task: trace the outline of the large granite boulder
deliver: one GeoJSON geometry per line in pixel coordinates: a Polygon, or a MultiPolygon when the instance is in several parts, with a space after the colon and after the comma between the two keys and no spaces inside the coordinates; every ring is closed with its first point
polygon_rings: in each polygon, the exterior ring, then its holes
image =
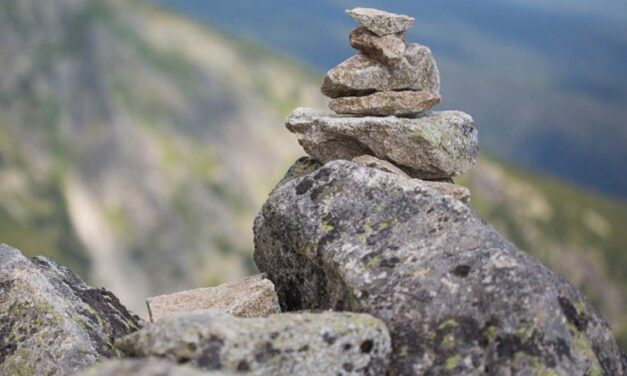
{"type": "Polygon", "coordinates": [[[255,263],[274,282],[283,310],[330,309],[369,313],[383,320],[390,330],[393,347],[390,374],[401,375],[428,374],[503,375],[620,375],[624,372],[619,349],[606,323],[575,288],[536,260],[518,249],[502,235],[478,217],[471,208],[450,196],[442,195],[416,179],[410,179],[346,161],[333,161],[310,173],[312,164],[291,169],[288,177],[274,189],[255,222],[255,263]]]}
{"type": "Polygon", "coordinates": [[[220,370],[245,373],[251,375],[377,375],[385,374],[389,360],[390,340],[387,328],[381,321],[366,314],[325,312],[317,313],[290,313],[273,315],[266,318],[239,318],[224,313],[197,311],[187,314],[162,320],[149,325],[142,330],[117,341],[118,347],[131,357],[157,357],[180,363],[185,363],[206,370],[220,370]]]}
{"type": "Polygon", "coordinates": [[[0,375],[63,375],[72,374],[94,363],[104,357],[112,357],[120,354],[113,344],[114,338],[129,334],[139,328],[139,318],[127,311],[113,294],[106,290],[89,287],[76,275],[64,267],[42,257],[27,258],[17,250],[5,245],[0,245],[0,375]]]}
{"type": "Polygon", "coordinates": [[[215,287],[199,288],[148,298],[146,302],[149,314],[150,320],[154,322],[167,317],[175,316],[182,313],[199,310],[210,310],[232,314],[241,317],[262,317],[281,312],[274,286],[270,280],[261,275],[256,275],[225,283],[215,287]]]}
{"type": "Polygon", "coordinates": [[[372,155],[395,164],[411,176],[426,179],[436,179],[447,178],[461,174],[469,170],[475,163],[478,152],[478,135],[471,116],[459,111],[432,112],[416,118],[380,117],[357,117],[336,115],[328,111],[305,108],[297,108],[288,119],[286,125],[288,129],[297,136],[300,144],[309,155],[323,162],[340,159],[350,160],[361,155],[372,155]]]}

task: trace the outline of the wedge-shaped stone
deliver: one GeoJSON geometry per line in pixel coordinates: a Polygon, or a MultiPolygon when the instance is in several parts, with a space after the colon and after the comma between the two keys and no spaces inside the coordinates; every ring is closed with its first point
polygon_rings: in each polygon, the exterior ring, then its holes
{"type": "Polygon", "coordinates": [[[352,47],[362,52],[377,61],[390,65],[397,64],[404,56],[406,48],[405,43],[401,35],[393,34],[382,37],[378,36],[362,26],[350,32],[350,43],[352,47]]]}
{"type": "Polygon", "coordinates": [[[191,365],[201,369],[244,372],[248,375],[385,375],[387,367],[391,344],[386,326],[379,320],[364,314],[327,312],[319,313],[293,313],[273,315],[266,318],[238,318],[227,314],[204,311],[169,318],[149,325],[139,332],[121,339],[117,343],[124,352],[133,357],[153,356],[191,365]]]}
{"type": "Polygon", "coordinates": [[[348,161],[333,161],[314,171],[300,176],[292,169],[292,176],[274,189],[255,221],[255,263],[274,281],[283,310],[330,309],[369,313],[385,321],[392,335],[393,351],[388,375],[618,375],[625,374],[620,351],[606,322],[573,286],[519,249],[479,217],[469,206],[429,188],[424,182],[362,167],[348,161]]]}
{"type": "Polygon", "coordinates": [[[390,13],[388,12],[372,8],[355,8],[351,10],[346,10],[346,13],[361,25],[376,34],[382,36],[404,32],[414,26],[414,18],[409,16],[390,13]]]}
{"type": "Polygon", "coordinates": [[[355,55],[329,71],[325,77],[321,89],[322,93],[331,98],[366,95],[381,91],[420,90],[439,95],[440,85],[439,71],[433,55],[428,47],[409,43],[402,59],[392,65],[388,65],[377,61],[364,54],[355,55]]]}
{"type": "Polygon", "coordinates": [[[355,97],[345,97],[332,99],[329,104],[329,108],[335,112],[341,114],[384,116],[415,116],[430,109],[441,101],[440,96],[426,91],[389,91],[385,92],[379,92],[365,96],[355,97]]]}
{"type": "Polygon", "coordinates": [[[209,288],[201,288],[154,297],[147,299],[147,305],[151,321],[155,321],[182,313],[197,310],[211,310],[228,313],[242,317],[262,317],[281,312],[272,282],[261,275],[257,275],[209,288]]]}
{"type": "Polygon", "coordinates": [[[436,179],[452,177],[468,171],[475,163],[478,152],[478,135],[471,116],[459,111],[434,112],[415,118],[381,117],[355,117],[338,115],[327,111],[304,108],[297,108],[289,118],[286,125],[289,130],[297,135],[300,144],[309,155],[323,162],[339,159],[350,160],[360,155],[369,154],[393,163],[411,176],[426,179],[436,179]]]}
{"type": "Polygon", "coordinates": [[[91,365],[102,358],[117,356],[119,352],[113,345],[113,339],[131,333],[139,328],[139,318],[129,313],[113,294],[103,289],[97,289],[87,286],[81,279],[66,268],[42,257],[27,258],[17,250],[5,245],[0,245],[0,375],[71,375],[91,365]]]}

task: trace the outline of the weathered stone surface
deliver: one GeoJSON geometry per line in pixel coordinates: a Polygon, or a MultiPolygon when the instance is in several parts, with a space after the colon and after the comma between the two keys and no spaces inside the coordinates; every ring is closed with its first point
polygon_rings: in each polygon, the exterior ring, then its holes
{"type": "Polygon", "coordinates": [[[360,8],[362,7],[350,10],[346,10],[346,13],[361,25],[377,35],[382,36],[403,32],[414,26],[414,18],[404,15],[395,14],[380,10],[371,8],[360,8]]]}
{"type": "Polygon", "coordinates": [[[332,99],[329,104],[329,108],[335,112],[341,114],[384,116],[415,116],[428,110],[439,103],[441,99],[439,95],[430,93],[425,91],[389,91],[385,92],[379,92],[365,96],[353,97],[345,97],[332,99]]]}
{"type": "Polygon", "coordinates": [[[395,174],[403,177],[410,178],[405,172],[388,161],[382,160],[373,156],[367,155],[362,155],[352,159],[352,161],[361,166],[378,169],[385,172],[395,174]]]}
{"type": "Polygon", "coordinates": [[[390,374],[534,375],[539,374],[578,375],[623,375],[619,350],[607,325],[576,289],[531,257],[517,249],[497,231],[483,221],[465,204],[428,188],[421,180],[403,178],[345,161],[333,161],[318,170],[299,178],[295,177],[274,189],[255,222],[255,263],[274,281],[283,310],[316,309],[331,309],[370,313],[386,322],[392,335],[393,347],[390,374]]]}
{"type": "Polygon", "coordinates": [[[364,27],[360,27],[353,30],[350,34],[349,40],[352,47],[362,52],[375,60],[389,65],[398,63],[404,56],[406,48],[402,35],[393,34],[382,37],[376,35],[364,27]]]}
{"type": "Polygon", "coordinates": [[[439,72],[434,58],[429,48],[416,44],[408,44],[403,58],[393,65],[387,65],[371,58],[364,54],[358,54],[348,59],[329,71],[325,76],[321,89],[322,93],[331,98],[368,95],[378,91],[421,90],[439,95],[440,83],[439,72]]]}
{"type": "Polygon", "coordinates": [[[234,375],[234,373],[228,373],[217,371],[204,371],[164,360],[155,358],[144,358],[142,359],[114,359],[105,361],[79,374],[79,376],[221,376],[234,375]]]}
{"type": "Polygon", "coordinates": [[[227,314],[199,311],[167,319],[149,325],[139,332],[118,340],[118,346],[129,355],[135,357],[156,356],[210,370],[240,371],[250,375],[306,375],[310,374],[329,375],[384,375],[387,367],[390,350],[390,339],[386,326],[380,321],[368,315],[336,312],[280,314],[262,318],[238,318],[227,314]]]}
{"type": "Polygon", "coordinates": [[[478,152],[478,136],[472,118],[463,112],[455,111],[434,112],[415,118],[379,117],[354,117],[337,115],[327,111],[304,108],[297,108],[289,118],[286,125],[289,130],[297,135],[300,144],[309,155],[323,162],[340,159],[350,160],[355,157],[366,154],[375,156],[393,163],[412,176],[425,179],[446,178],[464,173],[474,165],[478,152]]]}
{"type": "Polygon", "coordinates": [[[262,275],[255,275],[214,287],[206,288],[201,288],[154,297],[147,299],[147,305],[151,321],[155,321],[181,313],[198,310],[211,310],[228,313],[242,317],[262,317],[281,312],[273,283],[262,275]]]}
{"type": "Polygon", "coordinates": [[[139,328],[139,319],[127,311],[113,294],[103,289],[95,289],[88,286],[77,276],[64,267],[42,257],[27,258],[17,250],[6,245],[0,245],[0,375],[65,375],[74,373],[92,364],[101,358],[115,356],[118,352],[113,345],[113,338],[131,333],[139,328]]]}
{"type": "Polygon", "coordinates": [[[448,195],[453,197],[465,203],[469,203],[471,196],[470,190],[466,187],[451,183],[446,182],[428,181],[424,181],[425,185],[439,192],[444,195],[448,195]]]}

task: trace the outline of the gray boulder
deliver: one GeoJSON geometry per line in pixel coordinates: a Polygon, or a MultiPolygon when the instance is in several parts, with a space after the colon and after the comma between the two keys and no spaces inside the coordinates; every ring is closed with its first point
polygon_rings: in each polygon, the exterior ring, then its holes
{"type": "Polygon", "coordinates": [[[414,26],[414,18],[410,16],[395,14],[380,10],[371,8],[355,8],[351,10],[346,10],[347,14],[361,25],[379,36],[401,33],[414,26]]]}
{"type": "Polygon", "coordinates": [[[425,91],[407,91],[397,91],[379,92],[365,96],[353,97],[345,97],[332,99],[329,104],[329,108],[336,113],[341,114],[384,116],[388,116],[392,115],[405,117],[418,115],[430,109],[439,103],[441,99],[439,95],[430,93],[425,91]]]}
{"type": "Polygon", "coordinates": [[[78,376],[220,376],[235,375],[232,373],[227,373],[216,371],[204,371],[187,366],[179,365],[175,363],[160,359],[154,358],[144,358],[142,359],[114,359],[105,361],[98,364],[79,374],[78,376]]]}
{"type": "Polygon", "coordinates": [[[306,375],[310,374],[329,375],[384,375],[387,367],[390,350],[390,339],[386,326],[379,320],[364,314],[324,312],[320,313],[277,314],[266,318],[238,318],[227,314],[203,311],[199,311],[159,321],[149,325],[138,332],[117,341],[119,348],[132,357],[158,357],[208,370],[236,371],[252,375],[306,375]]]}
{"type": "Polygon", "coordinates": [[[427,47],[416,44],[408,44],[403,57],[395,64],[386,64],[373,59],[364,54],[358,54],[346,60],[326,73],[321,89],[322,93],[328,97],[333,98],[352,96],[362,96],[381,91],[391,91],[406,90],[425,91],[439,95],[440,85],[439,71],[431,50],[427,47]]]}
{"type": "Polygon", "coordinates": [[[139,328],[139,319],[127,311],[113,294],[103,289],[90,288],[76,275],[64,267],[42,257],[27,258],[17,250],[5,245],[0,245],[0,375],[64,375],[71,374],[91,365],[101,358],[117,356],[119,353],[113,344],[113,339],[131,333],[139,328]]]}
{"type": "Polygon", "coordinates": [[[425,185],[419,180],[405,178],[345,161],[334,161],[299,178],[295,172],[273,191],[255,222],[255,260],[257,267],[273,280],[283,309],[288,311],[304,309],[331,309],[370,313],[386,322],[391,334],[393,346],[390,374],[399,375],[427,374],[502,375],[620,375],[624,372],[620,352],[608,326],[575,288],[535,259],[519,250],[493,228],[480,219],[468,206],[425,185]]]}
{"type": "Polygon", "coordinates": [[[309,155],[323,162],[340,159],[350,160],[361,155],[368,154],[393,163],[412,176],[424,179],[448,178],[468,171],[475,163],[478,152],[478,136],[472,117],[459,111],[432,112],[416,118],[378,117],[359,117],[341,116],[327,111],[304,108],[297,108],[288,119],[286,125],[291,132],[296,134],[300,144],[309,155]]]}
{"type": "Polygon", "coordinates": [[[353,30],[350,34],[349,38],[351,46],[367,55],[375,60],[389,65],[398,63],[404,56],[406,48],[402,35],[393,34],[382,37],[376,35],[364,27],[360,27],[353,30]]]}

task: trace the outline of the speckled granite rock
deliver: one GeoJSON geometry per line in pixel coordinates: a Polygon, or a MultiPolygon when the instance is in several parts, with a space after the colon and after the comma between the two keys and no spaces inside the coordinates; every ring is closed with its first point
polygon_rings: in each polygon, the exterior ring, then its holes
{"type": "Polygon", "coordinates": [[[0,375],[65,375],[74,373],[92,364],[101,358],[116,356],[118,352],[113,345],[113,338],[131,333],[139,328],[139,319],[127,311],[113,294],[103,289],[95,289],[88,286],[77,276],[67,269],[43,257],[27,258],[17,250],[6,245],[0,245],[0,375]]]}
{"type": "Polygon", "coordinates": [[[179,365],[175,363],[160,359],[154,358],[144,358],[140,359],[116,359],[104,361],[81,373],[77,376],[228,376],[235,375],[235,373],[227,373],[219,371],[204,371],[187,366],[179,365]]]}
{"type": "Polygon", "coordinates": [[[297,108],[289,118],[286,125],[289,130],[297,135],[300,144],[309,155],[323,162],[340,159],[350,160],[360,155],[369,154],[393,163],[412,176],[424,179],[446,178],[464,173],[474,165],[478,152],[478,136],[472,118],[463,112],[455,111],[434,112],[415,118],[379,117],[360,117],[340,116],[327,111],[304,108],[297,108]]]}
{"type": "Polygon", "coordinates": [[[215,287],[201,288],[154,297],[147,299],[147,305],[151,321],[155,321],[182,313],[197,310],[211,310],[228,313],[241,317],[262,317],[281,312],[273,283],[262,275],[255,275],[220,285],[215,287]]]}
{"type": "Polygon", "coordinates": [[[439,70],[431,52],[427,47],[416,44],[408,44],[403,58],[393,65],[387,65],[371,58],[364,54],[355,55],[328,71],[321,86],[321,90],[324,95],[331,98],[368,95],[380,91],[411,90],[417,91],[422,90],[435,94],[439,94],[440,85],[439,70]]]}
{"type": "Polygon", "coordinates": [[[341,114],[384,116],[415,116],[430,109],[441,101],[441,96],[424,91],[389,91],[385,92],[379,92],[365,96],[355,97],[345,97],[332,99],[329,104],[329,108],[336,113],[341,114]]]}
{"type": "Polygon", "coordinates": [[[334,161],[300,178],[296,174],[274,189],[255,222],[255,263],[274,281],[283,310],[328,309],[366,312],[385,321],[391,333],[393,346],[390,374],[537,375],[623,375],[620,352],[607,325],[576,289],[533,258],[522,252],[481,219],[465,204],[429,188],[419,180],[404,178],[346,161],[334,161]]]}
{"type": "Polygon", "coordinates": [[[346,13],[361,25],[379,36],[383,36],[403,32],[414,26],[414,18],[404,15],[395,14],[380,10],[371,8],[360,8],[362,7],[350,10],[346,10],[346,13]]]}
{"type": "Polygon", "coordinates": [[[390,350],[390,339],[386,326],[380,321],[368,315],[336,312],[279,314],[263,318],[239,318],[222,313],[201,311],[163,320],[149,325],[140,331],[117,341],[118,346],[129,355],[135,357],[156,356],[210,370],[220,370],[244,372],[249,375],[384,375],[387,367],[390,350]]]}
{"type": "Polygon", "coordinates": [[[364,27],[360,27],[353,30],[350,34],[349,38],[351,46],[375,60],[389,65],[397,63],[403,58],[406,48],[402,35],[394,34],[380,37],[370,31],[364,27]]]}
{"type": "MultiPolygon", "coordinates": [[[[388,161],[382,160],[373,156],[369,155],[362,155],[352,159],[352,161],[361,166],[378,169],[385,172],[395,174],[403,177],[410,178],[405,172],[388,161]]],[[[321,167],[322,165],[318,166],[321,167]]]]}

